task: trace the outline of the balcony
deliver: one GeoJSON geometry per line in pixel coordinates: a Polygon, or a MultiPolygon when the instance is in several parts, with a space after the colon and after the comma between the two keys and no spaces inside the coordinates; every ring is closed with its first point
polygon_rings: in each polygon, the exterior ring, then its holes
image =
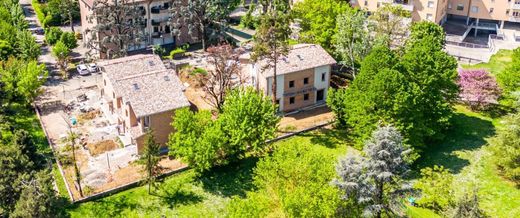
{"type": "Polygon", "coordinates": [[[156,6],[151,7],[151,13],[153,14],[157,14],[165,12],[169,12],[168,11],[170,7],[169,4],[164,4],[166,5],[156,6]]]}
{"type": "Polygon", "coordinates": [[[152,26],[159,26],[161,22],[156,20],[153,20],[152,18],[151,22],[152,26]]]}
{"type": "Polygon", "coordinates": [[[391,5],[397,5],[402,6],[403,9],[411,12],[414,10],[414,6],[412,1],[404,0],[394,0],[390,2],[393,4],[391,5]]]}
{"type": "Polygon", "coordinates": [[[520,1],[516,1],[518,2],[512,2],[511,5],[511,9],[516,10],[520,10],[520,1]]]}
{"type": "Polygon", "coordinates": [[[509,19],[510,22],[520,22],[520,16],[510,16],[509,19]]]}

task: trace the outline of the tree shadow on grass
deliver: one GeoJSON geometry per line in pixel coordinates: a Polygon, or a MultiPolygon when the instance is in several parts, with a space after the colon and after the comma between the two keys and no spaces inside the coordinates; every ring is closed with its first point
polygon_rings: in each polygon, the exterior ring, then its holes
{"type": "Polygon", "coordinates": [[[176,206],[180,205],[184,205],[195,204],[203,201],[203,197],[189,190],[183,189],[179,189],[181,190],[169,190],[164,192],[160,195],[155,195],[159,197],[160,197],[164,204],[168,205],[170,209],[176,206]]]}
{"type": "Polygon", "coordinates": [[[478,149],[487,143],[486,139],[494,135],[495,133],[495,128],[491,121],[485,120],[477,117],[465,115],[461,113],[456,113],[453,119],[453,127],[448,131],[444,140],[439,142],[429,144],[427,149],[425,149],[413,167],[417,171],[425,167],[431,167],[434,165],[441,165],[448,169],[453,173],[459,173],[465,166],[469,165],[469,161],[461,158],[457,156],[456,152],[461,151],[470,151],[478,149]]]}
{"type": "Polygon", "coordinates": [[[235,163],[220,167],[216,167],[209,171],[204,173],[197,178],[201,183],[204,189],[210,193],[227,197],[233,196],[237,195],[241,197],[245,197],[247,191],[252,190],[253,186],[252,182],[253,180],[253,170],[256,165],[258,158],[250,157],[235,163]]]}
{"type": "MultiPolygon", "coordinates": [[[[92,201],[92,203],[87,203],[83,205],[84,209],[83,209],[88,215],[84,213],[83,214],[89,217],[119,217],[125,210],[130,211],[134,211],[140,206],[136,202],[132,202],[128,197],[123,195],[123,196],[105,198],[98,200],[92,201]]],[[[80,204],[71,205],[69,209],[73,209],[77,208],[80,204]]]]}
{"type": "Polygon", "coordinates": [[[346,144],[346,143],[351,141],[351,140],[348,136],[347,132],[345,130],[333,129],[326,129],[322,128],[311,132],[308,132],[300,134],[300,136],[307,137],[311,137],[311,143],[329,148],[333,149],[338,147],[338,146],[346,144]]]}

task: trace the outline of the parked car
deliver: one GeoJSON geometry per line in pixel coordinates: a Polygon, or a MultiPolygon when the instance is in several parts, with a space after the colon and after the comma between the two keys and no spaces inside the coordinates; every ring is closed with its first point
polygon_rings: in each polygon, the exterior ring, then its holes
{"type": "Polygon", "coordinates": [[[90,73],[86,65],[84,64],[79,64],[77,67],[77,72],[81,75],[86,75],[90,73]]]}
{"type": "Polygon", "coordinates": [[[90,63],[88,66],[88,70],[91,74],[92,73],[98,72],[98,68],[96,64],[94,63],[90,63]]]}

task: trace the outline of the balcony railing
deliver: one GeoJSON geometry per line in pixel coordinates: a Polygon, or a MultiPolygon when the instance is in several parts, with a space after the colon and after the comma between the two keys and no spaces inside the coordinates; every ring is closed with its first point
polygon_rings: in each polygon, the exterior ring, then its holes
{"type": "Polygon", "coordinates": [[[511,5],[511,9],[516,10],[520,10],[520,2],[512,2],[511,5]]]}

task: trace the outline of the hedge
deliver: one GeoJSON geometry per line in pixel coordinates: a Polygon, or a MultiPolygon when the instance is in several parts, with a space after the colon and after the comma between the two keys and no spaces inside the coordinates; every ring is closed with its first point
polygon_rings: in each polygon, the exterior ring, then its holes
{"type": "Polygon", "coordinates": [[[37,1],[39,0],[32,0],[32,6],[37,16],[37,18],[42,26],[45,27],[46,27],[46,23],[45,20],[46,16],[43,9],[42,10],[42,5],[37,1]]]}

